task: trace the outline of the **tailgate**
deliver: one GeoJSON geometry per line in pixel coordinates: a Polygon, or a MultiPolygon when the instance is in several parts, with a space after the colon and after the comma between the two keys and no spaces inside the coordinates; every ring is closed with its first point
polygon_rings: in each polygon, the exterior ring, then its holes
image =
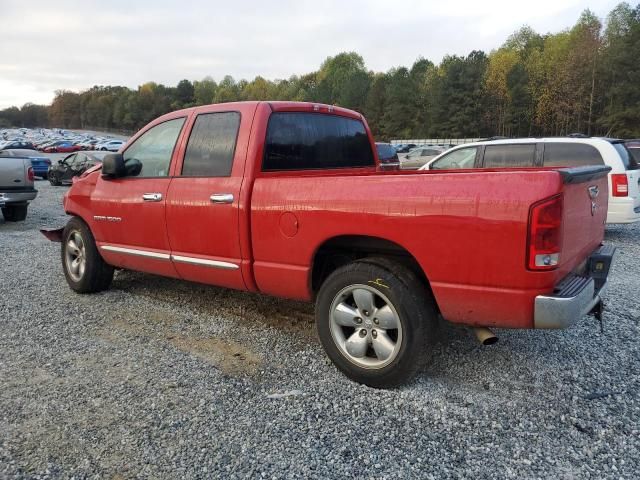
{"type": "Polygon", "coordinates": [[[604,238],[604,228],[607,214],[608,202],[608,181],[607,177],[610,167],[584,167],[559,170],[563,181],[563,200],[562,251],[560,263],[560,273],[568,273],[580,267],[582,262],[601,244],[604,238]]]}
{"type": "Polygon", "coordinates": [[[31,184],[27,180],[27,170],[25,167],[25,160],[21,158],[7,157],[0,157],[0,189],[14,189],[22,187],[23,188],[31,184]]]}

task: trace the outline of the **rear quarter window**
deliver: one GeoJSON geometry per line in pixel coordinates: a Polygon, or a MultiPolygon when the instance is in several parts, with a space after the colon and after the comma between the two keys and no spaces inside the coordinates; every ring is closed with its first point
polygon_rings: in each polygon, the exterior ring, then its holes
{"type": "Polygon", "coordinates": [[[635,158],[631,155],[629,151],[623,143],[612,143],[612,144],[620,156],[623,163],[625,167],[625,170],[634,170],[639,168],[638,164],[635,158]]]}
{"type": "Polygon", "coordinates": [[[326,169],[375,166],[374,158],[368,135],[362,122],[354,119],[334,115],[298,112],[276,112],[271,115],[267,130],[265,152],[263,162],[263,171],[326,169]]]}
{"type": "Polygon", "coordinates": [[[603,158],[597,149],[591,145],[575,143],[546,143],[544,149],[544,157],[543,164],[547,167],[553,166],[562,167],[571,167],[595,165],[600,165],[604,164],[603,158]]]}

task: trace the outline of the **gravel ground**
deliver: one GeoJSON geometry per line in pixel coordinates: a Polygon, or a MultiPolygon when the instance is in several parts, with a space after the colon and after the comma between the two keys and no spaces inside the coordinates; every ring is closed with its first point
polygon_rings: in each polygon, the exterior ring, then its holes
{"type": "Polygon", "coordinates": [[[445,326],[434,363],[411,384],[394,391],[378,391],[346,380],[327,360],[314,333],[312,306],[130,272],[118,272],[111,290],[97,295],[76,295],[67,287],[61,270],[58,244],[49,243],[36,230],[41,225],[65,222],[60,202],[65,189],[38,182],[39,196],[31,206],[27,222],[0,225],[0,478],[139,477],[314,478],[637,478],[640,471],[639,331],[640,225],[610,228],[606,239],[620,248],[611,277],[604,335],[592,318],[567,331],[500,331],[501,342],[491,347],[480,347],[467,329],[445,326]]]}

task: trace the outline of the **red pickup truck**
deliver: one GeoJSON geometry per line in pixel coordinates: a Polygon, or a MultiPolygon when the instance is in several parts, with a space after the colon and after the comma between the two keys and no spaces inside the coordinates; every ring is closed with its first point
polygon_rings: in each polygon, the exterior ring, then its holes
{"type": "Polygon", "coordinates": [[[602,244],[607,206],[607,167],[391,172],[380,169],[373,138],[362,115],[345,109],[312,103],[278,102],[241,102],[191,108],[166,114],[143,128],[122,149],[76,179],[64,199],[64,209],[72,218],[65,228],[44,232],[50,239],[62,241],[62,265],[70,288],[81,293],[100,291],[109,287],[115,268],[136,270],[175,278],[301,300],[315,300],[318,336],[334,364],[353,380],[382,388],[401,384],[427,362],[438,318],[475,327],[528,328],[563,328],[591,312],[599,313],[613,249],[602,244]]]}

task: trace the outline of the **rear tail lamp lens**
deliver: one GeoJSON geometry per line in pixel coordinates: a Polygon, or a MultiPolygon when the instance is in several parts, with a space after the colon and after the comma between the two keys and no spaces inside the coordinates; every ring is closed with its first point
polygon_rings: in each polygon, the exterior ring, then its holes
{"type": "Polygon", "coordinates": [[[27,177],[29,181],[34,181],[35,178],[33,168],[28,166],[27,177]]]}
{"type": "Polygon", "coordinates": [[[551,270],[557,268],[560,258],[562,231],[562,224],[563,202],[562,196],[558,195],[535,204],[530,208],[528,238],[528,254],[527,265],[530,270],[551,270]]]}
{"type": "Polygon", "coordinates": [[[611,174],[612,186],[612,195],[615,197],[624,197],[628,196],[628,180],[626,172],[625,174],[611,174]]]}

